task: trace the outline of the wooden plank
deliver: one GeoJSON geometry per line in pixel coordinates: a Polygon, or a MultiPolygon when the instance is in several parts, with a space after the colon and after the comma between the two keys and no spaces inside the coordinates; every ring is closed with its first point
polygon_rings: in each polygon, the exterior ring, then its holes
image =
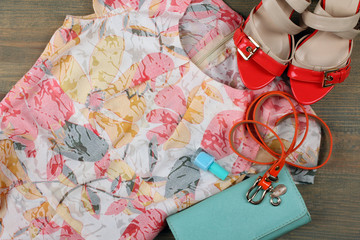
{"type": "MultiPolygon", "coordinates": [[[[314,185],[300,186],[300,190],[312,216],[313,222],[286,235],[280,239],[360,239],[360,163],[359,159],[360,153],[360,83],[357,78],[360,73],[360,42],[357,38],[352,56],[352,71],[350,76],[345,82],[338,86],[327,96],[321,101],[313,106],[318,115],[326,121],[334,133],[334,151],[333,156],[329,164],[319,171],[314,185]]],[[[46,1],[36,0],[19,0],[15,1],[0,0],[0,99],[4,96],[11,88],[31,67],[42,52],[53,33],[62,23],[66,15],[87,15],[93,13],[91,0],[65,0],[61,1],[51,0],[46,1]]],[[[251,9],[259,2],[254,0],[225,0],[229,5],[246,17],[251,9]]],[[[174,238],[167,227],[156,239],[162,240],[174,238]]],[[[247,220],[240,217],[238,224],[245,224],[247,220]]]]}
{"type": "Polygon", "coordinates": [[[20,0],[16,1],[2,0],[0,3],[0,92],[8,92],[15,83],[30,69],[42,52],[53,34],[62,24],[67,15],[87,15],[93,13],[91,0],[86,1],[78,0],[69,0],[57,1],[53,0],[47,1],[42,1],[20,0]]]}

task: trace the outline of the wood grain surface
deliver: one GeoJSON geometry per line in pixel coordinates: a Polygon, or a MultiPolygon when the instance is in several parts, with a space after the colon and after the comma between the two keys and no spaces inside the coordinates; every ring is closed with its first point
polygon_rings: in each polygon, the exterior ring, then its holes
{"type": "MultiPolygon", "coordinates": [[[[360,41],[355,39],[355,46],[352,56],[352,71],[350,77],[343,83],[335,87],[330,94],[313,106],[317,114],[325,120],[332,130],[334,137],[334,150],[332,158],[328,164],[319,171],[314,185],[298,186],[312,216],[312,223],[295,230],[280,239],[360,239],[360,112],[360,83],[359,78],[360,70],[360,41]]],[[[11,88],[33,65],[45,47],[53,33],[62,23],[66,15],[85,15],[93,13],[91,0],[19,0],[15,1],[7,0],[0,0],[0,97],[2,98],[11,88]]],[[[246,17],[250,11],[258,2],[254,0],[225,0],[229,5],[246,17]]],[[[167,227],[156,239],[161,240],[174,239],[171,233],[167,227]]],[[[247,220],[240,217],[237,224],[245,224],[247,220]]],[[[270,222],[272,216],[267,216],[270,222]]]]}

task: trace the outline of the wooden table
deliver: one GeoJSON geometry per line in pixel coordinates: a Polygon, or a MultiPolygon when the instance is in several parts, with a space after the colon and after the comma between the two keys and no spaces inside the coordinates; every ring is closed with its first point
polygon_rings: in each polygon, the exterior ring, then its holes
{"type": "MultiPolygon", "coordinates": [[[[314,185],[298,186],[313,218],[312,223],[293,231],[281,238],[285,239],[360,239],[360,104],[360,83],[358,75],[360,74],[360,41],[355,39],[355,47],[352,57],[352,71],[350,77],[343,83],[338,86],[327,96],[321,101],[313,106],[318,115],[322,117],[330,127],[334,136],[334,151],[332,159],[323,169],[319,170],[314,185]]],[[[2,98],[11,88],[31,67],[42,52],[53,33],[62,23],[66,15],[85,15],[93,13],[91,0],[64,0],[60,1],[54,0],[19,0],[15,1],[0,0],[0,97],[2,98]]],[[[251,9],[259,1],[251,0],[225,0],[228,4],[246,17],[251,9]]],[[[173,239],[171,232],[166,228],[156,239],[173,239]]],[[[240,220],[237,224],[243,224],[240,220]]]]}

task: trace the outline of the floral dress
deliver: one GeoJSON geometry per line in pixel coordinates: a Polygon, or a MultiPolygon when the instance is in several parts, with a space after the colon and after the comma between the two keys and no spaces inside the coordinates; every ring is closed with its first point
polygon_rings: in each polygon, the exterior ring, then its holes
{"type": "MultiPolygon", "coordinates": [[[[261,93],[273,90],[290,91],[284,81],[277,79],[261,90],[253,91],[244,88],[236,68],[236,49],[232,40],[233,33],[244,19],[220,0],[93,0],[95,14],[83,17],[67,16],[63,24],[54,34],[45,50],[32,68],[12,89],[0,103],[0,182],[1,186],[0,239],[153,239],[165,225],[165,218],[242,180],[247,174],[258,170],[232,152],[228,140],[228,133],[233,124],[242,119],[249,103],[261,93]],[[231,173],[224,182],[210,173],[200,170],[190,161],[199,146],[216,158],[218,163],[231,173]]],[[[287,160],[310,166],[316,164],[320,139],[320,129],[313,125],[303,146],[287,160]]],[[[277,118],[291,110],[284,100],[274,98],[266,102],[261,110],[261,120],[272,126],[277,118]]],[[[239,150],[249,157],[256,159],[259,155],[259,149],[255,142],[242,133],[238,131],[236,141],[239,150]]],[[[275,128],[285,141],[290,141],[293,133],[293,122],[289,120],[275,128]]]]}

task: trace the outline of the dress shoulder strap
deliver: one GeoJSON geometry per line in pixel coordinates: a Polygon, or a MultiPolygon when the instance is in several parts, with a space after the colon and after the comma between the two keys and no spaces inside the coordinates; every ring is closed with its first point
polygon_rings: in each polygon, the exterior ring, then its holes
{"type": "Polygon", "coordinates": [[[115,10],[116,9],[138,10],[139,3],[143,2],[145,0],[136,0],[138,1],[130,0],[93,0],[93,6],[95,13],[97,17],[101,17],[106,15],[110,12],[115,10]]]}
{"type": "Polygon", "coordinates": [[[184,14],[191,0],[93,0],[93,6],[95,13],[97,17],[101,17],[107,15],[111,12],[117,9],[122,9],[128,11],[142,11],[143,13],[147,13],[150,18],[155,18],[165,14],[167,17],[176,18],[181,18],[184,14]],[[166,13],[171,13],[170,15],[166,15],[166,13]]]}

